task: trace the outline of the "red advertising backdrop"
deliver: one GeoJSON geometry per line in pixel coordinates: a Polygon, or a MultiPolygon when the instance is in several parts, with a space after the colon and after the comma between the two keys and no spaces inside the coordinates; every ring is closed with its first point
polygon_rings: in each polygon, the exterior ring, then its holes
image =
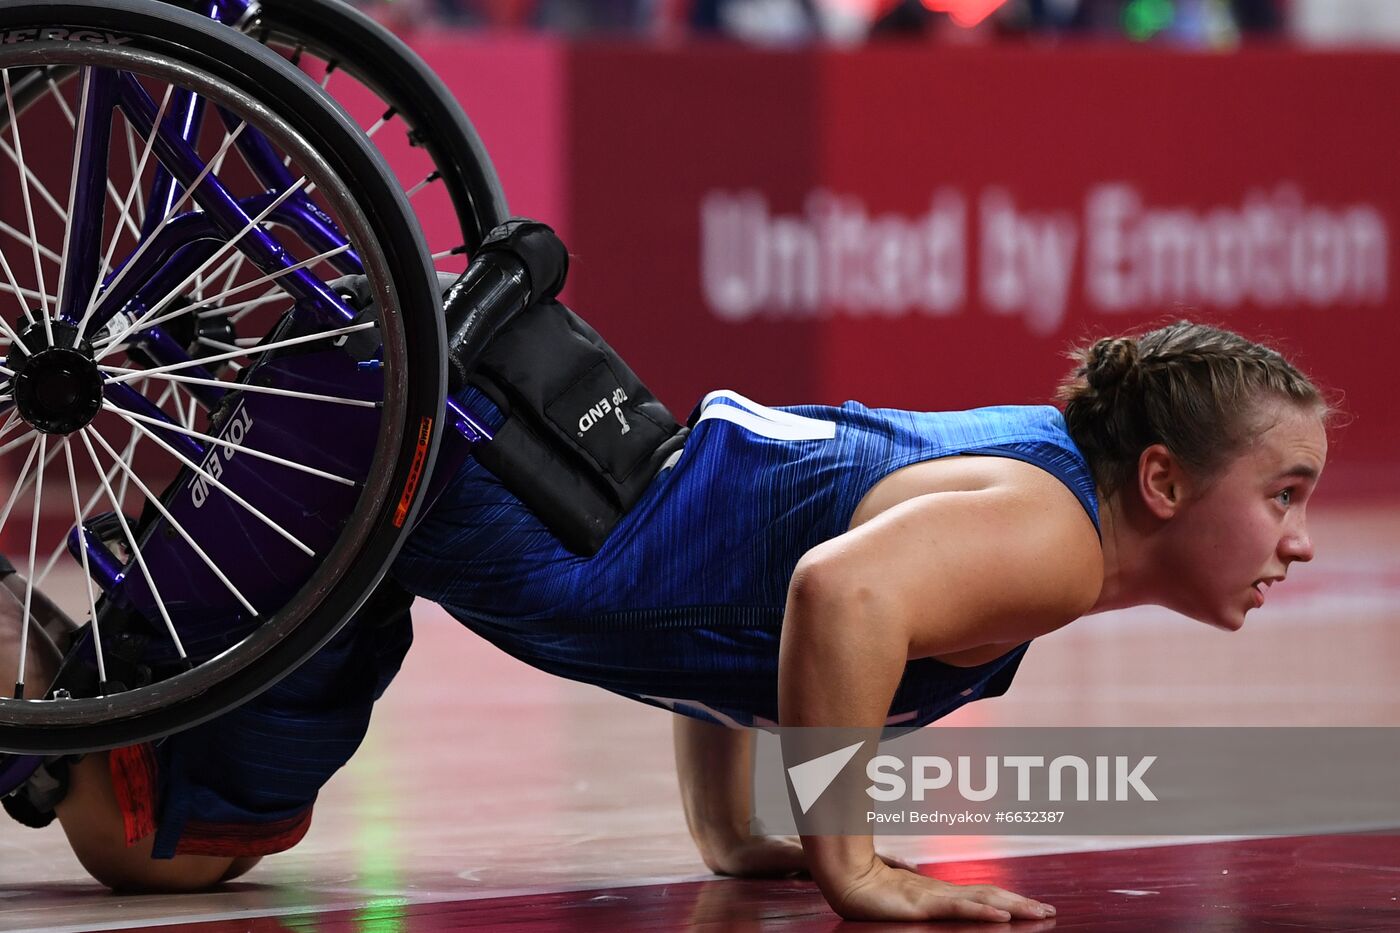
{"type": "MultiPolygon", "coordinates": [[[[1262,50],[1219,56],[1125,49],[867,49],[850,52],[760,52],[722,47],[661,50],[586,44],[554,49],[563,68],[511,70],[521,101],[541,101],[529,83],[541,70],[559,91],[554,113],[516,107],[515,123],[484,134],[507,175],[513,136],[562,123],[555,176],[507,182],[515,206],[562,182],[574,265],[569,298],[682,413],[706,390],[724,384],[771,403],[860,399],[872,404],[933,409],[1046,400],[1066,366],[1062,353],[1073,342],[1184,315],[1272,340],[1344,397],[1352,423],[1334,437],[1331,469],[1336,492],[1386,492],[1400,449],[1390,409],[1400,294],[1393,245],[1400,219],[1400,127],[1391,104],[1400,88],[1400,56],[1262,50]]],[[[476,72],[460,47],[450,52],[454,73],[476,72]]],[[[461,86],[469,108],[480,90],[461,86]]]]}
{"type": "MultiPolygon", "coordinates": [[[[766,52],[722,45],[664,48],[428,32],[407,36],[460,97],[492,154],[515,212],[554,222],[574,253],[568,300],[603,332],[679,414],[708,390],[727,385],[767,403],[843,401],[932,409],[1047,400],[1066,365],[1062,353],[1077,341],[1185,315],[1273,340],[1325,384],[1343,392],[1351,424],[1334,435],[1328,492],[1385,493],[1400,462],[1400,434],[1393,425],[1391,352],[1400,324],[1395,239],[1400,233],[1400,123],[1392,111],[1400,84],[1400,55],[1260,50],[1214,56],[1132,48],[892,48],[766,52]]],[[[430,187],[414,199],[434,249],[455,245],[449,204],[430,187]]],[[[19,216],[13,180],[0,181],[0,214],[19,216]]],[[[408,160],[407,146],[387,143],[391,160],[408,160]]]]}

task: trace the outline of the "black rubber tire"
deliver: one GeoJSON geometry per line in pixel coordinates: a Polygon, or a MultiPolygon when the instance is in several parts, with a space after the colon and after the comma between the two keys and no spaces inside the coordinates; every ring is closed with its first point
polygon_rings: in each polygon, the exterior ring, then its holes
{"type": "MultiPolygon", "coordinates": [[[[0,700],[0,750],[25,753],[92,750],[130,744],[186,728],[235,706],[271,685],[317,650],[353,613],[380,580],[412,524],[437,448],[445,387],[444,340],[439,291],[420,230],[405,197],[372,142],[305,75],[253,39],[157,0],[67,0],[60,2],[7,2],[0,6],[0,34],[54,27],[91,30],[120,39],[121,48],[165,55],[267,105],[292,127],[355,193],[356,202],[375,231],[399,307],[415,311],[400,314],[404,365],[393,390],[403,394],[402,424],[382,429],[398,438],[386,460],[393,466],[366,484],[385,493],[368,501],[370,510],[355,525],[365,532],[358,544],[337,543],[322,568],[287,604],[307,607],[300,619],[281,609],[235,649],[155,687],[105,698],[33,705],[44,709],[18,709],[14,700],[0,700]],[[65,717],[59,707],[82,711],[81,722],[65,717]],[[409,512],[394,515],[405,494],[409,512]],[[433,428],[425,440],[418,433],[423,423],[433,428]]],[[[78,49],[81,44],[35,40],[7,60],[11,66],[43,65],[45,51],[78,49]]]]}

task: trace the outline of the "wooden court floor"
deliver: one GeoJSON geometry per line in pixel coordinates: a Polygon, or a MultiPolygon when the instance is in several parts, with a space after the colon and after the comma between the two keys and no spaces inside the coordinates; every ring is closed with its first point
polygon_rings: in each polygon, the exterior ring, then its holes
{"type": "MultiPolygon", "coordinates": [[[[681,816],[671,758],[668,714],[527,669],[465,631],[434,606],[415,609],[416,642],[402,673],[383,701],[361,753],[325,788],[307,839],[218,893],[117,898],[87,880],[56,826],[36,832],[11,823],[0,829],[0,930],[144,929],[349,931],[506,930],[824,930],[839,925],[809,881],[754,882],[712,878],[692,850],[681,816]]],[[[1221,633],[1150,608],[1087,618],[1033,644],[1009,695],[968,706],[943,722],[949,725],[1400,725],[1400,506],[1394,506],[1332,507],[1314,516],[1318,559],[1293,571],[1240,633],[1221,633]]],[[[881,847],[948,881],[997,883],[1056,905],[1058,917],[1000,929],[1141,931],[1400,930],[1400,835],[1371,834],[1246,840],[1110,837],[888,837],[881,847]]],[[[861,925],[851,929],[913,929],[903,925],[861,925]]]]}

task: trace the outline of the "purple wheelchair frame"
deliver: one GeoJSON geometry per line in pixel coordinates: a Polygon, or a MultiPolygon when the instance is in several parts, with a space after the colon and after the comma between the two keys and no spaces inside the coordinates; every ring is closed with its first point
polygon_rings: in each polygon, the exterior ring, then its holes
{"type": "MultiPolygon", "coordinates": [[[[276,337],[346,327],[362,314],[329,284],[303,268],[253,220],[296,183],[269,141],[249,127],[234,142],[265,192],[236,199],[212,172],[194,185],[206,165],[194,147],[211,107],[190,90],[176,89],[158,128],[158,107],[133,74],[94,68],[85,103],[89,118],[82,128],[70,228],[72,240],[56,319],[90,334],[136,321],[229,239],[239,235],[239,248],[263,274],[281,273],[279,282],[296,303],[275,329],[276,337]],[[144,137],[154,133],[153,153],[159,158],[139,247],[100,285],[101,296],[85,317],[85,302],[97,289],[108,140],[117,106],[144,137]],[[157,225],[191,186],[199,208],[157,225]]],[[[310,575],[318,558],[304,553],[187,466],[157,498],[183,529],[219,529],[196,537],[227,580],[221,580],[162,516],[144,524],[138,544],[148,573],[132,562],[124,564],[100,542],[89,521],[69,533],[68,550],[85,564],[106,600],[102,610],[144,617],[159,634],[158,602],[164,604],[190,658],[210,657],[237,642],[262,620],[257,606],[281,606],[310,575]]],[[[339,481],[294,471],[181,432],[173,419],[137,391],[108,374],[103,389],[105,400],[147,424],[164,442],[262,512],[278,510],[298,521],[287,529],[318,554],[333,543],[370,467],[380,408],[319,405],[313,401],[190,383],[189,390],[211,411],[221,409],[211,433],[236,446],[256,427],[259,452],[293,459],[339,481]]],[[[241,382],[371,402],[382,398],[382,360],[322,344],[299,346],[294,353],[265,354],[242,374],[241,382]]],[[[265,221],[290,228],[317,253],[343,250],[328,260],[341,275],[362,274],[364,268],[343,233],[300,189],[273,206],[265,221]]],[[[448,397],[444,439],[420,516],[476,443],[490,440],[490,432],[454,398],[448,397]]],[[[192,362],[182,342],[162,327],[162,314],[125,338],[160,366],[192,362]]],[[[0,756],[0,795],[25,780],[40,760],[30,756],[0,756]]],[[[250,13],[250,0],[210,0],[196,11],[234,27],[250,13]]],[[[175,661],[176,646],[153,637],[144,651],[152,665],[175,661]]],[[[213,111],[229,130],[240,121],[216,106],[213,111]]],[[[202,367],[184,367],[186,374],[214,381],[214,375],[202,367]]],[[[84,638],[76,652],[92,655],[91,640],[84,638]]]]}

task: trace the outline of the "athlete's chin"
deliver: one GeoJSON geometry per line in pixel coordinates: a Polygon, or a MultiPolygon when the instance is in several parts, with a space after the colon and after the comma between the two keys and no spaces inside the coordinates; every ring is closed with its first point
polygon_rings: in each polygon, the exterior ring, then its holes
{"type": "Polygon", "coordinates": [[[1242,629],[1245,623],[1245,617],[1248,610],[1230,608],[1213,612],[1192,613],[1192,617],[1197,620],[1221,631],[1232,632],[1242,629]]]}
{"type": "Polygon", "coordinates": [[[1221,616],[1215,624],[1221,630],[1233,632],[1238,631],[1244,627],[1246,620],[1246,616],[1250,609],[1231,609],[1221,616]]]}
{"type": "Polygon", "coordinates": [[[1222,619],[1217,626],[1222,630],[1232,632],[1241,630],[1245,624],[1245,613],[1241,612],[1234,616],[1222,619]]]}

